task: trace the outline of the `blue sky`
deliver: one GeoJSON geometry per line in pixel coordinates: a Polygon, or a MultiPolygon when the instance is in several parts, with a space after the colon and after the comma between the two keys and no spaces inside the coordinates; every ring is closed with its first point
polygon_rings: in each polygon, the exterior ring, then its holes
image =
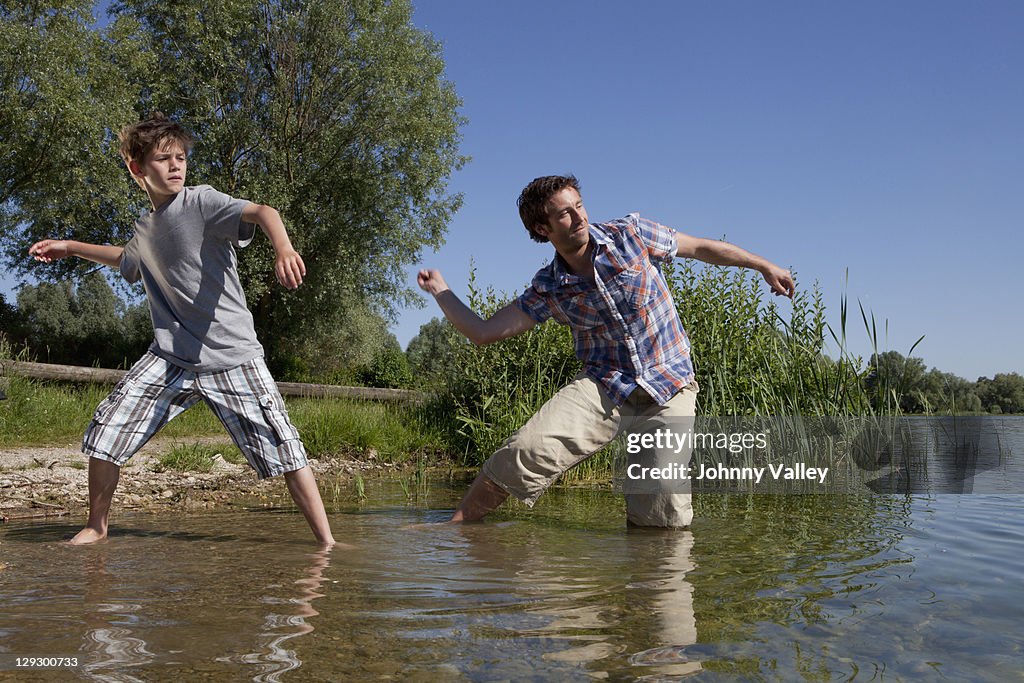
{"type": "MultiPolygon", "coordinates": [[[[591,221],[612,218],[634,211],[690,234],[726,239],[796,271],[803,288],[819,282],[835,323],[844,286],[854,309],[858,300],[889,328],[885,347],[905,353],[921,334],[926,338],[915,351],[928,365],[969,378],[1024,369],[1024,332],[1016,267],[1024,245],[1024,40],[1024,2],[575,2],[418,0],[413,21],[443,43],[448,76],[464,101],[464,150],[473,160],[452,178],[451,189],[465,194],[465,205],[451,224],[445,247],[424,253],[423,266],[440,268],[455,292],[464,295],[470,260],[476,262],[478,282],[517,293],[552,254],[551,246],[532,242],[519,222],[514,202],[523,185],[538,175],[572,172],[580,178],[591,221]]],[[[431,300],[425,308],[403,311],[393,330],[403,345],[439,310],[431,300]]],[[[857,319],[851,335],[855,352],[871,353],[857,319]]]]}
{"type": "MultiPolygon", "coordinates": [[[[1024,369],[1018,263],[1024,243],[1024,43],[1024,2],[492,2],[419,0],[413,21],[443,42],[448,75],[462,97],[467,124],[463,150],[474,159],[453,178],[452,188],[465,194],[465,206],[452,223],[444,248],[424,256],[424,265],[440,268],[456,293],[464,294],[470,258],[476,261],[478,280],[510,293],[519,291],[553,251],[529,240],[518,219],[514,201],[523,185],[537,175],[571,172],[581,179],[591,221],[637,212],[688,233],[730,241],[795,270],[804,288],[819,282],[835,325],[848,270],[848,296],[888,323],[887,348],[906,353],[917,337],[926,336],[914,353],[929,365],[969,378],[1024,369]]],[[[394,331],[404,345],[438,309],[431,301],[426,309],[406,311],[394,331]]],[[[871,350],[858,318],[851,327],[854,351],[867,355],[871,350]]]]}

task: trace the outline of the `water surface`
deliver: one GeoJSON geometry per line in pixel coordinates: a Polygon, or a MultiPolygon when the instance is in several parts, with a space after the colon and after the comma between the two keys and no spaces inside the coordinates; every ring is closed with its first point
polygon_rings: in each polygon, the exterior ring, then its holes
{"type": "Polygon", "coordinates": [[[490,681],[735,679],[800,680],[1024,680],[1024,595],[1022,499],[1017,495],[701,496],[691,532],[625,530],[622,500],[609,491],[553,490],[533,511],[514,509],[484,524],[415,526],[445,519],[459,492],[439,484],[411,503],[397,484],[377,483],[368,490],[372,503],[345,506],[330,515],[336,536],[357,549],[318,552],[301,517],[291,509],[180,515],[118,514],[108,543],[79,549],[60,543],[78,529],[72,521],[13,524],[0,528],[0,650],[9,680],[240,680],[273,681],[366,680],[490,681]],[[13,656],[78,656],[79,667],[38,672],[11,669],[13,656]]]}

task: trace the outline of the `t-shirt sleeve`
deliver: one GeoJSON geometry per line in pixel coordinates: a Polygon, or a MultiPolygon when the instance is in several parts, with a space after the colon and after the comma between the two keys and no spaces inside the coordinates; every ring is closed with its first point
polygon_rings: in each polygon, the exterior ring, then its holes
{"type": "Polygon", "coordinates": [[[256,225],[241,221],[242,211],[251,203],[247,200],[234,198],[209,186],[200,186],[196,189],[200,192],[199,201],[206,231],[239,247],[245,247],[251,242],[255,234],[256,225]]]}
{"type": "Polygon", "coordinates": [[[551,309],[547,299],[540,294],[535,286],[531,285],[515,301],[519,308],[538,324],[543,322],[552,317],[551,309]]]}
{"type": "Polygon", "coordinates": [[[124,246],[119,266],[122,277],[130,283],[134,283],[138,282],[141,276],[140,271],[140,261],[137,238],[134,237],[124,246]]]}
{"type": "Polygon", "coordinates": [[[654,262],[663,262],[670,261],[677,255],[677,244],[675,238],[676,230],[641,217],[637,214],[631,214],[630,217],[640,237],[644,243],[650,258],[654,262]]]}

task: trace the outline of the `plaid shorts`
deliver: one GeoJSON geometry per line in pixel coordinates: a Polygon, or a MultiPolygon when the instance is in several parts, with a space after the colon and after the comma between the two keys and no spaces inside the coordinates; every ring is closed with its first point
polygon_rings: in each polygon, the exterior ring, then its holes
{"type": "Polygon", "coordinates": [[[178,367],[148,351],[127,373],[107,398],[99,404],[83,439],[82,453],[122,466],[169,421],[201,400],[205,401],[229,432],[233,440],[261,479],[300,469],[307,465],[306,453],[296,429],[290,421],[282,398],[263,358],[258,357],[234,368],[215,372],[195,372],[178,367]]]}

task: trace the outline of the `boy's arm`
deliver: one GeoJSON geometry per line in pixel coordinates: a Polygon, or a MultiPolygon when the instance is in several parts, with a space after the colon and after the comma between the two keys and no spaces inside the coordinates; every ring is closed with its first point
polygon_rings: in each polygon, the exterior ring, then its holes
{"type": "Polygon", "coordinates": [[[440,272],[432,269],[419,271],[417,282],[423,290],[433,295],[446,317],[454,327],[476,345],[484,345],[523,333],[538,324],[514,303],[510,303],[485,320],[462,302],[448,287],[440,272]]]}
{"type": "Polygon", "coordinates": [[[745,267],[757,270],[761,273],[775,295],[783,295],[793,298],[795,287],[790,271],[779,267],[764,258],[747,251],[737,246],[721,241],[694,237],[679,232],[675,234],[677,246],[676,256],[684,258],[693,258],[716,265],[745,267]]]}
{"type": "Polygon", "coordinates": [[[302,258],[293,247],[284,224],[278,211],[270,206],[259,204],[249,203],[241,214],[242,221],[257,224],[268,237],[276,254],[275,269],[276,276],[281,285],[289,289],[296,289],[301,283],[306,271],[302,258]]]}
{"type": "Polygon", "coordinates": [[[37,260],[45,263],[49,263],[70,256],[75,256],[114,268],[119,268],[124,249],[122,247],[107,245],[99,245],[69,240],[51,240],[47,239],[36,243],[29,249],[29,254],[37,260]]]}

